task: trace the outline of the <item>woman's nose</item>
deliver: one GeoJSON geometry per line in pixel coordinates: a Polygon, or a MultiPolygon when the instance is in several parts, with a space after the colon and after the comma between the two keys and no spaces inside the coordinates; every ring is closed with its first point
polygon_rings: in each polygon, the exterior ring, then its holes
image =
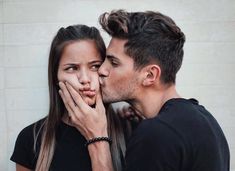
{"type": "Polygon", "coordinates": [[[87,71],[83,70],[80,70],[80,73],[78,73],[78,77],[79,81],[82,85],[89,84],[90,84],[90,79],[88,74],[87,71]]]}

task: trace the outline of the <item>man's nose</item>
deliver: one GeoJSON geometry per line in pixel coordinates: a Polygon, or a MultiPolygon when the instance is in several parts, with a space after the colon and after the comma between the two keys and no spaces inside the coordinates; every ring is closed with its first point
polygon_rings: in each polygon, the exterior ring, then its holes
{"type": "Polygon", "coordinates": [[[100,67],[98,71],[99,76],[102,77],[107,77],[109,75],[109,71],[108,66],[107,68],[105,61],[100,67]]]}

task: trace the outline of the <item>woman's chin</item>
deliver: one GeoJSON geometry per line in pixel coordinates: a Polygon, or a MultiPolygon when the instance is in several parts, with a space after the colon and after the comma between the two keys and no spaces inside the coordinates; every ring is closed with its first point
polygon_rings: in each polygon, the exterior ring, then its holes
{"type": "Polygon", "coordinates": [[[83,99],[87,105],[88,104],[89,106],[93,106],[95,103],[95,98],[85,97],[83,97],[83,99]]]}

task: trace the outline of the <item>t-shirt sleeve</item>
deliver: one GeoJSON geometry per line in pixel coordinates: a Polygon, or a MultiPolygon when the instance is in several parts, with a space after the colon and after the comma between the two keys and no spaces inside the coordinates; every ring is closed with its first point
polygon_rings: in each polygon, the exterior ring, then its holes
{"type": "Polygon", "coordinates": [[[152,171],[159,171],[178,170],[180,167],[180,155],[183,151],[183,145],[177,134],[169,127],[160,121],[156,123],[156,121],[152,122],[151,120],[147,121],[142,121],[142,122],[133,134],[127,147],[126,156],[126,164],[125,171],[147,171],[145,170],[152,171]]]}
{"type": "Polygon", "coordinates": [[[34,169],[35,161],[35,154],[33,148],[34,143],[33,130],[33,125],[30,125],[22,130],[19,134],[15,143],[15,145],[13,153],[10,159],[11,160],[18,164],[19,164],[27,168],[32,170],[34,169]]]}

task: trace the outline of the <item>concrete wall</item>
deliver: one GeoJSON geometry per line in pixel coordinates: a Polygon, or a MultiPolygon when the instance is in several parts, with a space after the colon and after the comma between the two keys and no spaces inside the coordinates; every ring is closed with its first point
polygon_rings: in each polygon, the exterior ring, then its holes
{"type": "MultiPolygon", "coordinates": [[[[128,1],[88,0],[39,0],[0,0],[0,116],[1,120],[0,129],[0,171],[11,171],[15,170],[15,164],[9,160],[17,135],[22,128],[42,117],[47,114],[48,104],[47,73],[47,65],[49,46],[52,39],[59,27],[79,23],[96,26],[98,26],[97,20],[99,15],[103,12],[121,8],[134,11],[157,10],[172,17],[185,33],[187,40],[185,46],[185,54],[182,68],[178,75],[177,84],[180,93],[187,98],[192,97],[196,98],[211,111],[222,127],[229,143],[231,152],[231,170],[235,170],[235,138],[234,134],[235,130],[235,103],[234,99],[235,95],[235,55],[234,51],[235,47],[235,0],[229,0],[154,0],[136,1],[132,0],[128,1]]],[[[108,42],[108,36],[104,34],[106,42],[108,42]]]]}

